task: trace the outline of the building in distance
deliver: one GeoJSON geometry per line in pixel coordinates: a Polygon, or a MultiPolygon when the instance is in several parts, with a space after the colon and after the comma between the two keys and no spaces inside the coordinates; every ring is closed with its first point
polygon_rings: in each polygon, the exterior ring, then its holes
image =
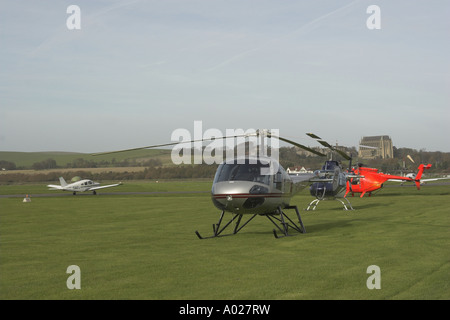
{"type": "Polygon", "coordinates": [[[360,140],[359,147],[358,157],[361,159],[374,159],[379,158],[383,159],[394,158],[392,139],[386,135],[380,136],[370,136],[364,137],[360,140]]]}

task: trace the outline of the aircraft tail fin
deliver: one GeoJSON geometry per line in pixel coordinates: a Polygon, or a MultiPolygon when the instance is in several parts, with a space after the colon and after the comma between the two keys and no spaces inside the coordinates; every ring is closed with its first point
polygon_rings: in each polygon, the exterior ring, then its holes
{"type": "Polygon", "coordinates": [[[416,185],[417,189],[420,190],[420,180],[422,176],[424,170],[427,169],[431,168],[431,164],[426,164],[428,165],[421,164],[418,168],[418,172],[414,180],[416,185]]]}
{"type": "Polygon", "coordinates": [[[61,177],[59,178],[61,186],[63,187],[67,186],[67,184],[63,177],[61,177]]]}

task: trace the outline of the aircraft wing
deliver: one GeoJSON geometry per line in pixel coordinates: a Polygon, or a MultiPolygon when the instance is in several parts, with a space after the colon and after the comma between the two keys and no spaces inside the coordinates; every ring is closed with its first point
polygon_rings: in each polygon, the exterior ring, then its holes
{"type": "Polygon", "coordinates": [[[420,179],[421,184],[422,183],[424,182],[435,181],[442,180],[446,180],[450,179],[450,177],[445,177],[447,178],[434,178],[424,179],[420,179]]]}
{"type": "Polygon", "coordinates": [[[48,188],[50,188],[50,190],[63,190],[63,187],[59,185],[47,185],[48,188]]]}
{"type": "Polygon", "coordinates": [[[118,186],[123,184],[122,183],[118,183],[116,184],[107,185],[103,186],[99,186],[88,189],[90,190],[96,190],[106,188],[118,186]]]}
{"type": "MultiPolygon", "coordinates": [[[[448,178],[435,178],[423,179],[419,179],[421,183],[426,182],[442,180],[450,179],[450,177],[446,177],[448,178]]],[[[406,178],[402,180],[400,179],[390,179],[387,181],[400,182],[410,181],[412,182],[415,180],[413,179],[404,177],[406,178]]]]}
{"type": "Polygon", "coordinates": [[[400,178],[393,179],[389,179],[386,181],[397,182],[414,182],[414,179],[404,177],[406,178],[402,179],[398,179],[400,178]]]}
{"type": "Polygon", "coordinates": [[[416,186],[418,186],[418,189],[420,185],[431,181],[446,180],[450,179],[450,177],[446,177],[448,178],[431,178],[425,179],[413,180],[415,179],[407,180],[394,179],[390,179],[387,181],[399,182],[403,183],[404,182],[416,182],[416,186]]]}

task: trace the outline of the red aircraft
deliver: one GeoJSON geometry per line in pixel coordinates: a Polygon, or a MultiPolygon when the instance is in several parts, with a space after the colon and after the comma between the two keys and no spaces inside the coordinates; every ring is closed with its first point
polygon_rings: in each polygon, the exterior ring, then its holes
{"type": "Polygon", "coordinates": [[[378,173],[378,169],[359,166],[356,168],[352,169],[352,173],[364,177],[358,178],[353,178],[348,181],[347,182],[346,192],[344,196],[345,198],[349,192],[353,197],[355,193],[361,193],[360,197],[362,198],[367,192],[370,196],[373,191],[380,189],[383,185],[383,183],[389,180],[404,181],[408,181],[415,182],[417,189],[420,190],[420,179],[422,176],[424,169],[428,169],[431,167],[431,163],[426,165],[422,164],[418,167],[418,171],[417,175],[412,178],[410,177],[405,177],[386,174],[379,172],[378,173]]]}

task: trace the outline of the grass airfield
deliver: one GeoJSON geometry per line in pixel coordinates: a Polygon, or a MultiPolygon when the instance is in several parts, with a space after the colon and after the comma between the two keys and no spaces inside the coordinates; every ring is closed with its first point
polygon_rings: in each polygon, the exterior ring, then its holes
{"type": "MultiPolygon", "coordinates": [[[[387,187],[372,197],[350,198],[355,211],[344,211],[338,201],[322,201],[314,212],[300,211],[307,233],[276,240],[272,232],[273,226],[265,217],[257,217],[236,235],[200,241],[194,233],[197,229],[204,237],[212,233],[212,224],[217,222],[220,212],[213,206],[209,193],[170,193],[141,195],[117,194],[113,192],[172,191],[210,191],[211,181],[193,182],[127,183],[94,196],[89,194],[63,197],[33,197],[33,193],[51,193],[43,186],[0,186],[0,194],[30,194],[32,202],[22,204],[22,198],[0,198],[0,299],[7,299],[253,299],[450,299],[450,185],[425,185],[419,192],[413,187],[387,187]],[[65,284],[69,276],[65,271],[69,265],[78,265],[81,271],[81,290],[69,290],[65,284]],[[366,282],[371,275],[366,272],[370,264],[379,266],[381,274],[381,289],[367,289],[366,282]]],[[[306,189],[292,199],[291,203],[304,210],[313,198],[306,189]]]]}

